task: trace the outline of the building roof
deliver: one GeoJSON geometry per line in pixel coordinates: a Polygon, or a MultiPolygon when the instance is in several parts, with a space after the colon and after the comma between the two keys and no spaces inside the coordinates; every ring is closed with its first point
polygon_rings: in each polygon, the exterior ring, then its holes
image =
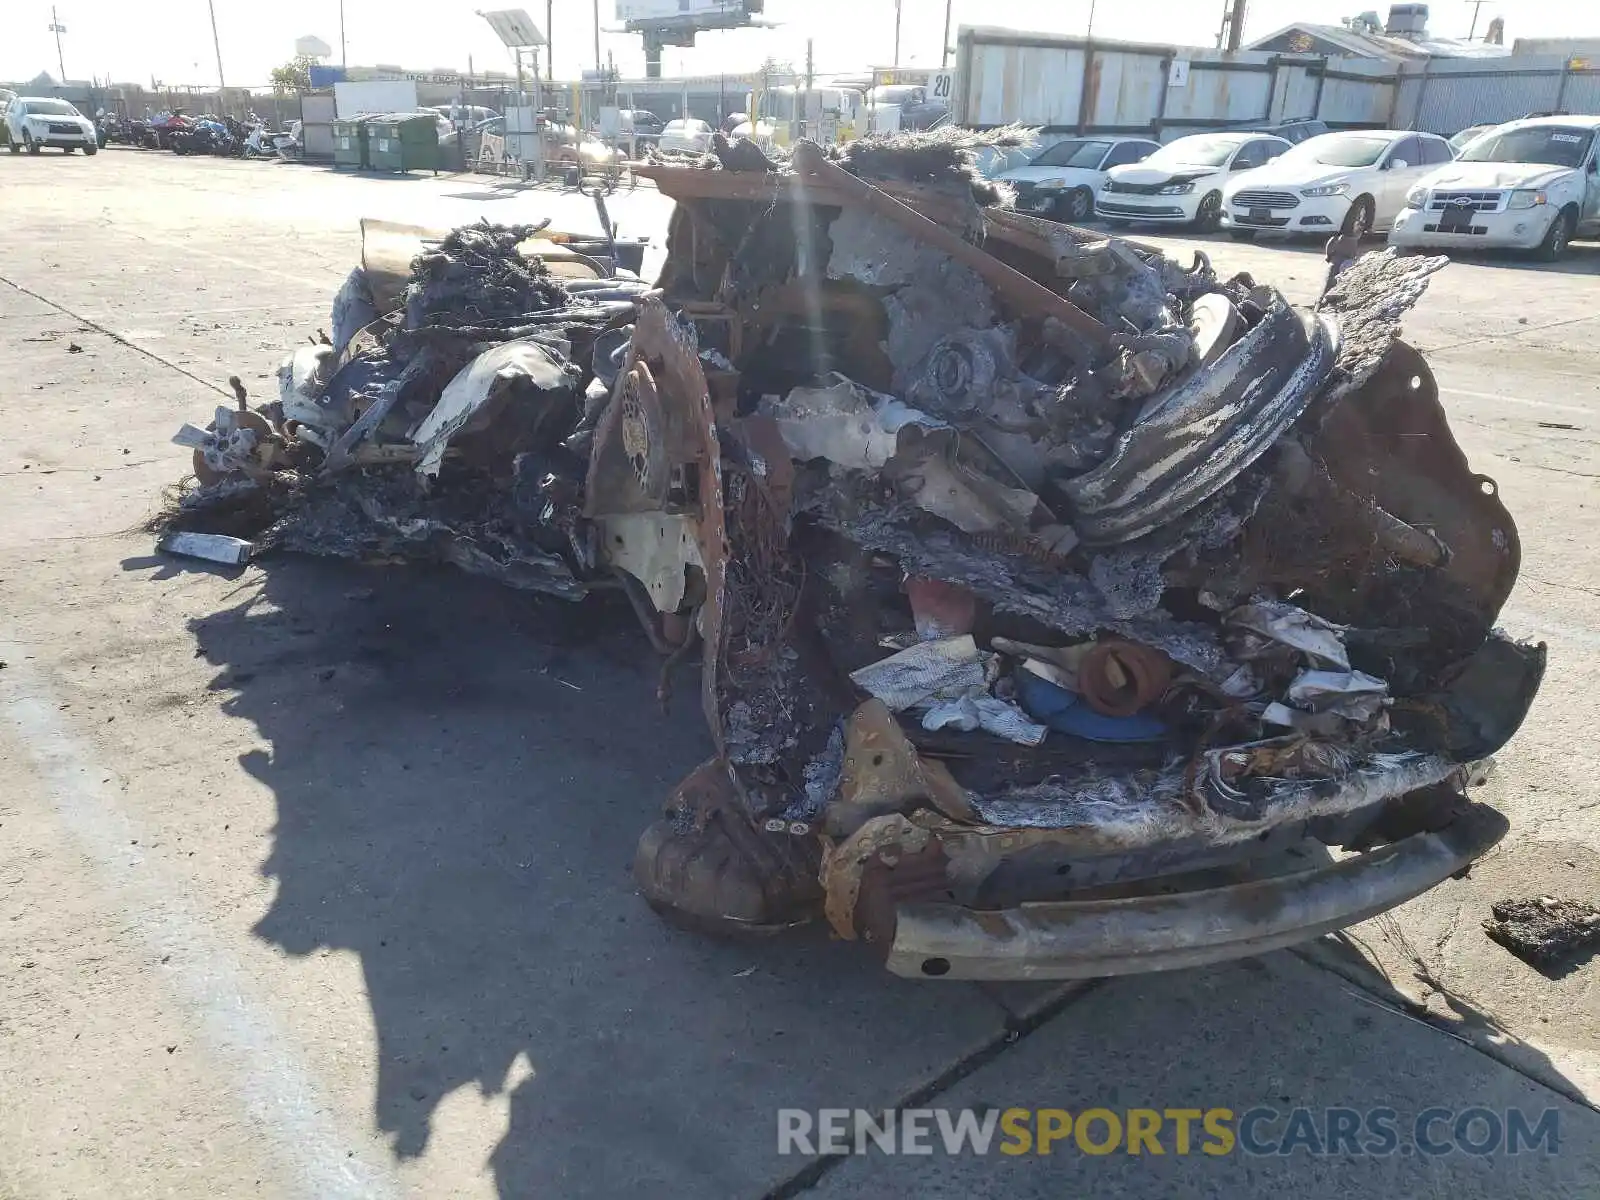
{"type": "Polygon", "coordinates": [[[1508,56],[1511,49],[1502,45],[1440,38],[1424,37],[1417,40],[1359,31],[1344,26],[1295,22],[1251,43],[1247,48],[1253,50],[1285,48],[1273,44],[1296,34],[1305,35],[1308,53],[1316,41],[1332,44],[1351,57],[1409,60],[1418,60],[1434,57],[1463,58],[1487,58],[1508,56]]]}

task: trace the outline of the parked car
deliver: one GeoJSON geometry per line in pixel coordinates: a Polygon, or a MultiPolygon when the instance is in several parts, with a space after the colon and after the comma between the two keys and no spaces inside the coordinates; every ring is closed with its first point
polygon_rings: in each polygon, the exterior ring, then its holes
{"type": "Polygon", "coordinates": [[[1406,194],[1425,173],[1454,159],[1448,143],[1437,135],[1407,131],[1382,130],[1323,134],[1293,147],[1267,166],[1239,174],[1224,188],[1224,220],[1234,237],[1246,241],[1262,231],[1325,236],[1337,232],[1360,236],[1388,229],[1404,207],[1406,194]]]}
{"type": "Polygon", "coordinates": [[[546,157],[549,162],[570,165],[580,164],[585,171],[619,172],[625,156],[622,150],[606,145],[591,134],[584,134],[580,139],[571,124],[552,122],[545,127],[546,145],[546,157]]]}
{"type": "Polygon", "coordinates": [[[488,106],[451,104],[452,105],[425,106],[428,110],[436,112],[446,119],[453,127],[459,126],[469,128],[476,127],[489,120],[501,116],[499,112],[488,106]]]}
{"type": "Polygon", "coordinates": [[[1322,120],[1310,118],[1295,118],[1277,123],[1256,126],[1243,130],[1236,130],[1232,132],[1248,132],[1272,135],[1294,144],[1299,144],[1310,139],[1330,132],[1329,126],[1322,120]]]}
{"type": "Polygon", "coordinates": [[[1161,149],[1160,143],[1144,138],[1091,137],[1066,139],[1048,147],[1033,157],[1026,166],[1004,172],[998,178],[1016,188],[1018,210],[1061,220],[1083,221],[1094,213],[1096,195],[1103,185],[1110,169],[1139,162],[1161,149]]]}
{"type": "Polygon", "coordinates": [[[12,154],[18,154],[24,149],[35,155],[47,147],[60,149],[69,154],[80,148],[88,155],[95,155],[99,149],[98,136],[94,124],[67,101],[51,98],[15,96],[6,106],[4,119],[7,143],[12,154]]]}
{"type": "Polygon", "coordinates": [[[693,119],[679,119],[667,123],[658,138],[657,145],[663,151],[678,151],[697,154],[710,153],[713,130],[707,122],[693,119]]]}
{"type": "Polygon", "coordinates": [[[1037,151],[1037,145],[1004,146],[996,145],[978,147],[974,152],[976,167],[980,175],[987,179],[995,179],[1007,172],[1027,165],[1037,151]]]}
{"type": "Polygon", "coordinates": [[[300,119],[291,122],[286,131],[272,136],[271,143],[279,156],[285,160],[300,160],[304,158],[304,125],[300,119]]]}
{"type": "Polygon", "coordinates": [[[630,136],[642,142],[653,141],[663,133],[665,125],[661,118],[649,110],[625,109],[619,111],[621,129],[624,136],[630,136]]]}
{"type": "Polygon", "coordinates": [[[470,163],[480,158],[484,134],[504,135],[505,118],[501,116],[492,116],[459,130],[453,128],[440,136],[441,155],[448,162],[458,141],[462,148],[463,162],[470,163]]]}
{"type": "Polygon", "coordinates": [[[1479,124],[1470,126],[1457,132],[1448,139],[1450,146],[1458,153],[1479,136],[1488,131],[1498,127],[1493,124],[1479,124]]]}
{"type": "Polygon", "coordinates": [[[878,114],[879,129],[923,130],[932,128],[950,113],[950,105],[945,101],[930,97],[924,85],[881,85],[870,90],[866,95],[867,112],[878,114]],[[893,120],[886,120],[892,113],[897,115],[893,120]]]}
{"type": "Polygon", "coordinates": [[[1455,162],[1425,175],[1409,192],[1388,241],[1395,246],[1453,248],[1504,247],[1535,251],[1546,262],[1562,258],[1573,235],[1600,235],[1600,116],[1568,116],[1517,121],[1500,126],[1470,142],[1455,162]]]}
{"type": "Polygon", "coordinates": [[[1290,150],[1290,143],[1279,137],[1242,132],[1192,135],[1175,140],[1139,163],[1111,168],[1097,200],[1096,213],[1116,225],[1134,221],[1149,223],[1188,224],[1207,232],[1221,227],[1223,187],[1234,173],[1259,168],[1290,150]]]}

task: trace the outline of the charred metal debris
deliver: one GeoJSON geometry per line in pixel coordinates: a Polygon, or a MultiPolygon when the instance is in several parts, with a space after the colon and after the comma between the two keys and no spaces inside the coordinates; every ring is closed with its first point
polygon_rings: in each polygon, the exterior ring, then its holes
{"type": "Polygon", "coordinates": [[[768,928],[824,913],[840,936],[891,943],[910,917],[1152,889],[1199,870],[1237,869],[1303,839],[1338,848],[1433,836],[1405,798],[1460,793],[1527,714],[1545,655],[1493,631],[1519,567],[1518,533],[1491,480],[1473,473],[1449,431],[1428,364],[1398,337],[1401,319],[1446,260],[1375,252],[1337,263],[1315,308],[1298,311],[1271,285],[1121,239],[1021,215],[973,173],[968,143],[939,136],[857,144],[831,157],[805,142],[782,164],[725,141],[705,160],[639,166],[676,203],[661,279],[651,288],[542,228],[477,226],[436,238],[368,224],[363,262],[335,301],[332,338],[294,351],[272,403],[219,408],[208,429],[184,428],[195,472],[166,526],[250,538],[263,551],[438,560],[567,600],[621,585],[662,655],[703,657],[701,696],[718,756],[685,782],[641,843],[635,873],[651,903],[702,923],[768,928]]]}

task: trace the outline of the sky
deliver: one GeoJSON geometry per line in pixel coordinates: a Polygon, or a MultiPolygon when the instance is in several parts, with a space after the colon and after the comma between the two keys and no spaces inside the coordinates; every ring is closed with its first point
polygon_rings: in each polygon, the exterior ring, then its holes
{"type": "MultiPolygon", "coordinates": [[[[163,0],[155,5],[116,0],[57,0],[67,77],[214,86],[218,75],[207,0],[163,0]]],[[[667,48],[664,63],[668,75],[747,72],[769,57],[803,66],[808,38],[814,40],[818,74],[854,72],[894,61],[895,0],[766,0],[768,28],[703,34],[693,49],[667,48]]],[[[476,12],[479,7],[516,6],[517,0],[342,0],[348,61],[353,65],[399,64],[409,69],[496,69],[511,69],[510,56],[476,12]]],[[[1094,32],[1109,38],[1183,45],[1213,45],[1225,0],[952,0],[954,29],[964,23],[1069,34],[1083,34],[1094,4],[1094,32]]],[[[341,0],[209,0],[215,6],[224,77],[229,86],[266,86],[270,69],[291,58],[295,38],[312,33],[329,44],[339,62],[341,0]]],[[[29,0],[5,0],[5,36],[0,39],[0,80],[27,80],[44,71],[59,75],[50,4],[29,0]]],[[[1491,16],[1506,15],[1508,43],[1518,36],[1600,36],[1600,5],[1588,0],[1484,0],[1478,30],[1480,37],[1491,16]]],[[[1384,0],[1250,0],[1244,39],[1262,38],[1296,19],[1328,23],[1367,9],[1388,10],[1384,0]]],[[[556,75],[569,79],[594,64],[592,0],[552,0],[556,75]]],[[[910,66],[938,66],[946,0],[901,0],[901,64],[910,66]]],[[[604,29],[616,25],[614,0],[601,0],[602,55],[611,54],[625,78],[644,74],[640,38],[604,29]]],[[[1436,0],[1429,31],[1439,36],[1466,37],[1473,16],[1473,0],[1436,0]]],[[[540,0],[521,0],[542,28],[546,5],[540,0]]]]}

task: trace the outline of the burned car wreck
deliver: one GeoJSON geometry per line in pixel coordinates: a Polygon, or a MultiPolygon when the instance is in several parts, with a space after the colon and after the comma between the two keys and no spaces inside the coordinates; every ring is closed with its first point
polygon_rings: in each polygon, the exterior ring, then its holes
{"type": "Polygon", "coordinates": [[[636,851],[637,886],[656,909],[713,931],[774,931],[819,918],[914,978],[1068,978],[1174,968],[1263,952],[1369,918],[1460,872],[1504,835],[1504,819],[1466,794],[1525,716],[1544,670],[1544,647],[1515,644],[1493,628],[1519,570],[1518,534],[1490,479],[1474,474],[1450,433],[1427,362],[1398,338],[1401,319],[1445,260],[1375,252],[1336,263],[1314,309],[1295,310],[1275,288],[1122,240],[1021,215],[975,173],[960,134],[860,141],[830,154],[804,142],[781,164],[720,139],[713,157],[637,168],[675,202],[663,272],[653,289],[543,229],[471,227],[382,256],[372,249],[334,306],[335,337],[295,353],[273,404],[219,409],[212,427],[179,435],[195,452],[196,480],[162,518],[163,528],[246,536],[262,550],[436,559],[569,600],[621,588],[669,670],[695,654],[716,755],[680,784],[636,851]]]}

